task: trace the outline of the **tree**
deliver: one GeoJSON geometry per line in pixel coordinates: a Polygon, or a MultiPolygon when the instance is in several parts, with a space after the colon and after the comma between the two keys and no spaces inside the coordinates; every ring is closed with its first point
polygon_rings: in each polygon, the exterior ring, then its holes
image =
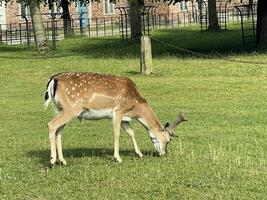
{"type": "Polygon", "coordinates": [[[63,13],[62,15],[64,27],[64,35],[66,36],[70,36],[71,34],[71,19],[69,9],[70,2],[67,0],[61,0],[60,5],[62,7],[63,13]]]}
{"type": "Polygon", "coordinates": [[[216,0],[208,0],[208,15],[209,23],[208,30],[219,30],[220,28],[218,21],[217,11],[216,4],[216,0]]]}
{"type": "MultiPolygon", "coordinates": [[[[220,28],[218,21],[217,11],[216,0],[208,0],[208,18],[209,24],[208,29],[211,30],[219,30],[220,28]]],[[[170,3],[171,4],[175,4],[182,1],[183,0],[164,0],[166,3],[166,1],[170,3]]],[[[195,0],[199,3],[203,2],[203,0],[195,0]]],[[[185,0],[188,1],[190,0],[185,0]]],[[[193,2],[192,0],[191,2],[193,2]]]]}
{"type": "MultiPolygon", "coordinates": [[[[43,21],[39,5],[39,1],[37,0],[19,0],[17,1],[23,3],[29,6],[31,15],[31,19],[33,27],[35,43],[37,48],[40,50],[44,51],[44,50],[48,49],[47,39],[46,37],[45,30],[43,25],[43,21]]],[[[3,3],[15,2],[13,1],[15,0],[0,0],[0,4],[3,3]]]]}
{"type": "Polygon", "coordinates": [[[257,34],[256,42],[258,47],[261,48],[267,48],[267,1],[265,0],[258,0],[257,13],[257,34]]]}
{"type": "Polygon", "coordinates": [[[47,50],[48,48],[47,40],[43,23],[43,21],[39,5],[39,2],[36,0],[30,0],[29,3],[30,10],[31,14],[31,18],[34,32],[35,43],[37,48],[42,51],[47,50]]]}
{"type": "Polygon", "coordinates": [[[130,16],[130,21],[131,33],[131,37],[135,39],[140,37],[142,35],[141,26],[141,15],[140,10],[144,5],[144,0],[129,0],[129,4],[130,8],[129,12],[130,16]]]}

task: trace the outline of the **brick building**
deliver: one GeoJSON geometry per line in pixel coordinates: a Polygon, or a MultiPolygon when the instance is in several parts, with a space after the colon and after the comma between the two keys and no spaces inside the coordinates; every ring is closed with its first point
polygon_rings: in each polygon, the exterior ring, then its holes
{"type": "MultiPolygon", "coordinates": [[[[72,18],[78,18],[80,14],[84,11],[83,18],[106,18],[114,16],[118,16],[120,12],[116,7],[121,6],[127,6],[127,0],[121,0],[116,4],[110,3],[110,0],[102,0],[99,2],[94,2],[88,5],[80,5],[78,2],[76,6],[73,2],[69,7],[72,18]]],[[[19,3],[13,2],[15,3],[9,3],[5,6],[4,4],[0,5],[0,24],[17,24],[25,22],[25,20],[21,15],[26,15],[30,21],[30,16],[29,7],[24,4],[26,3],[19,3]]],[[[157,8],[156,11],[157,14],[164,14],[181,12],[185,11],[189,11],[192,9],[191,2],[186,2],[184,1],[175,5],[169,5],[163,2],[156,3],[157,8]]],[[[43,13],[43,17],[44,21],[51,20],[51,13],[56,12],[62,12],[62,9],[55,4],[50,10],[47,5],[41,5],[41,12],[43,13]]]]}
{"type": "MultiPolygon", "coordinates": [[[[87,19],[83,21],[84,25],[85,26],[91,22],[91,18],[93,20],[97,18],[110,18],[119,16],[120,12],[116,7],[125,6],[129,5],[127,0],[121,0],[116,4],[110,3],[110,0],[100,0],[100,2],[94,2],[88,5],[80,5],[78,2],[76,6],[75,3],[70,4],[69,9],[71,14],[71,18],[74,19],[79,19],[80,14],[83,12],[82,18],[87,19]]],[[[1,29],[8,27],[11,23],[14,27],[21,23],[25,23],[25,19],[21,15],[26,15],[30,22],[29,7],[24,4],[26,3],[20,3],[12,2],[14,3],[9,3],[5,6],[4,4],[0,5],[0,21],[1,29]]],[[[162,1],[152,4],[157,8],[153,10],[156,15],[164,14],[196,12],[197,13],[200,7],[200,5],[195,1],[182,1],[174,5],[169,5],[165,2],[162,1]]],[[[45,23],[51,21],[51,13],[61,13],[62,9],[58,5],[54,4],[50,10],[47,5],[41,5],[41,11],[43,14],[43,19],[45,23]]],[[[240,3],[247,4],[249,0],[233,0],[228,4],[230,8],[240,3]]],[[[218,10],[224,8],[225,3],[229,0],[217,0],[217,6],[218,10]]],[[[207,5],[207,0],[204,0],[203,6],[207,5]]],[[[147,4],[151,4],[148,0],[147,4]]],[[[60,18],[59,14],[56,18],[60,18]]],[[[80,23],[76,20],[75,23],[80,23]]],[[[191,15],[191,17],[195,14],[191,15]]],[[[253,1],[256,2],[256,0],[253,1]]]]}

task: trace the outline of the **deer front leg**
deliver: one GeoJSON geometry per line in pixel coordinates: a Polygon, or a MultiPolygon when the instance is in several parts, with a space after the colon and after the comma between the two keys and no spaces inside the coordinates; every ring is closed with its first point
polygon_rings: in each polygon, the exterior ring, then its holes
{"type": "Polygon", "coordinates": [[[139,149],[136,141],[134,132],[129,122],[123,122],[121,123],[122,127],[130,137],[132,141],[135,151],[135,152],[141,159],[143,156],[143,155],[139,149]]]}
{"type": "Polygon", "coordinates": [[[119,154],[119,142],[121,123],[122,115],[118,113],[114,113],[113,120],[114,137],[114,157],[115,161],[121,163],[122,161],[122,160],[119,154]]]}

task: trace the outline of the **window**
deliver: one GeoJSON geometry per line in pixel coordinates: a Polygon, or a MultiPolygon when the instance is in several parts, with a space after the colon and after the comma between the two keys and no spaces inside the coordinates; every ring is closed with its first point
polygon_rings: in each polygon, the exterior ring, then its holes
{"type": "Polygon", "coordinates": [[[30,10],[29,5],[28,7],[24,1],[21,1],[20,4],[20,11],[21,19],[25,19],[21,16],[27,16],[25,17],[30,18],[30,10]]]}
{"type": "Polygon", "coordinates": [[[62,7],[58,6],[56,2],[53,2],[51,6],[50,8],[49,6],[49,12],[50,14],[55,13],[62,13],[62,7]]]}
{"type": "Polygon", "coordinates": [[[184,10],[182,11],[187,10],[188,10],[187,3],[186,1],[181,1],[180,4],[180,10],[184,10]]]}
{"type": "Polygon", "coordinates": [[[104,7],[105,11],[104,9],[105,13],[106,14],[114,14],[114,4],[109,1],[111,0],[104,0],[104,5],[105,3],[104,7]]]}

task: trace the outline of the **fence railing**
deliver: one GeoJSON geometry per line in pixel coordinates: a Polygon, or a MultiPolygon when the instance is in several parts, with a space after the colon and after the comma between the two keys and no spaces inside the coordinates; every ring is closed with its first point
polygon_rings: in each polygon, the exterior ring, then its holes
{"type": "MultiPolygon", "coordinates": [[[[71,23],[71,35],[79,35],[91,37],[112,36],[119,35],[125,38],[130,38],[130,19],[128,15],[121,15],[116,17],[94,18],[83,18],[82,15],[72,16],[71,23]]],[[[142,19],[142,30],[143,34],[148,34],[155,29],[166,29],[177,28],[194,25],[202,29],[207,22],[207,17],[203,17],[204,10],[201,11],[164,14],[156,14],[144,15],[142,19]]],[[[11,45],[16,44],[25,44],[29,46],[34,42],[34,34],[31,22],[26,21],[22,23],[0,24],[0,42],[11,45]]],[[[66,36],[64,29],[64,22],[62,18],[52,18],[44,22],[44,26],[48,40],[52,42],[55,46],[56,41],[64,39],[66,36]]],[[[237,10],[235,8],[218,11],[219,21],[222,28],[226,28],[226,24],[230,21],[235,22],[240,22],[241,18],[237,10]]]]}
{"type": "MultiPolygon", "coordinates": [[[[120,18],[118,17],[110,17],[108,18],[83,18],[71,19],[71,35],[85,35],[89,37],[107,36],[120,35],[120,28],[119,24],[120,18]]],[[[0,42],[11,45],[16,44],[25,44],[29,45],[34,42],[34,35],[32,26],[32,22],[25,22],[23,23],[0,24],[0,42]]],[[[44,26],[48,40],[52,41],[53,40],[57,41],[65,38],[66,36],[64,32],[64,24],[63,19],[52,19],[44,22],[44,26]]]]}

